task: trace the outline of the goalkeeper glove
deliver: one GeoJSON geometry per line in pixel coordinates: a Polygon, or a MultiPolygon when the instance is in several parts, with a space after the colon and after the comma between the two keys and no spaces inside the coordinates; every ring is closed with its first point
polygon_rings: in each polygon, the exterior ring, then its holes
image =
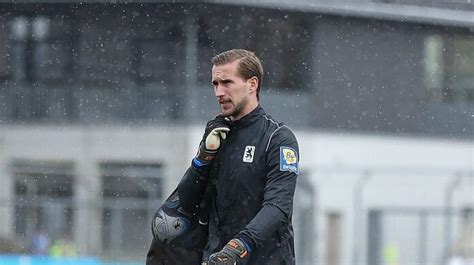
{"type": "Polygon", "coordinates": [[[221,115],[217,115],[214,119],[209,121],[206,126],[205,132],[202,139],[200,143],[198,152],[196,156],[193,160],[193,163],[196,167],[201,168],[199,167],[210,165],[214,159],[218,149],[221,145],[222,141],[226,139],[227,134],[230,130],[230,126],[231,124],[230,119],[221,115]]]}
{"type": "Polygon", "coordinates": [[[222,250],[213,254],[209,258],[209,265],[235,265],[239,261],[246,257],[249,253],[247,244],[241,239],[234,238],[225,245],[222,250]]]}

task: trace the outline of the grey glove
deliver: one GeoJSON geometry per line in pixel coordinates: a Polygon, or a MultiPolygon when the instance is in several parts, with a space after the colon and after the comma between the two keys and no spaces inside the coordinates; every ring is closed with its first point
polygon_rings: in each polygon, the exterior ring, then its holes
{"type": "Polygon", "coordinates": [[[210,165],[214,159],[218,149],[221,145],[221,142],[226,139],[227,134],[230,130],[230,126],[231,124],[230,119],[221,115],[217,115],[214,119],[209,121],[206,126],[205,132],[199,146],[199,150],[194,160],[194,165],[198,167],[210,165]]]}
{"type": "Polygon", "coordinates": [[[209,265],[235,265],[239,261],[246,257],[248,253],[246,245],[242,240],[234,238],[225,245],[222,250],[213,254],[209,258],[209,265]]]}

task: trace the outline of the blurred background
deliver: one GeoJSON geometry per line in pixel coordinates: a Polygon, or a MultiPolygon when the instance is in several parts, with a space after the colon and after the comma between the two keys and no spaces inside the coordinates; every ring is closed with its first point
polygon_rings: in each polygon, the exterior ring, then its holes
{"type": "Polygon", "coordinates": [[[295,229],[297,264],[352,265],[465,265],[474,262],[474,7],[471,1],[395,0],[152,1],[0,0],[0,264],[42,265],[47,264],[143,264],[151,239],[151,217],[180,180],[195,153],[206,121],[219,112],[210,82],[210,57],[227,49],[242,48],[253,50],[263,61],[265,73],[260,99],[265,110],[291,127],[299,140],[301,160],[293,221],[295,229]]]}

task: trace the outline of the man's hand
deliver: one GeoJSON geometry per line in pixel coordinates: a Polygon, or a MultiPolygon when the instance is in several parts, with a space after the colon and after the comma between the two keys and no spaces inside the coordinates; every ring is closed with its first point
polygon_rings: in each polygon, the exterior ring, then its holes
{"type": "Polygon", "coordinates": [[[199,146],[199,150],[197,155],[194,160],[194,164],[199,167],[208,165],[212,163],[219,148],[222,140],[225,140],[227,134],[230,130],[230,126],[231,124],[230,119],[225,117],[221,115],[217,115],[214,119],[209,121],[206,126],[205,132],[199,146]]]}
{"type": "Polygon", "coordinates": [[[239,261],[244,258],[248,255],[246,244],[242,240],[234,238],[227,243],[222,250],[216,253],[212,254],[209,258],[209,265],[235,265],[239,261]]]}

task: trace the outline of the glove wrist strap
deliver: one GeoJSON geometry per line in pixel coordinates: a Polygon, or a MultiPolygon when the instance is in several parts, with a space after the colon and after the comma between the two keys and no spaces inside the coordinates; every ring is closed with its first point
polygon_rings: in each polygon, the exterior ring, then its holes
{"type": "Polygon", "coordinates": [[[228,244],[231,248],[235,250],[238,255],[241,259],[248,255],[248,252],[246,248],[245,244],[242,240],[234,238],[228,242],[228,244]]]}

